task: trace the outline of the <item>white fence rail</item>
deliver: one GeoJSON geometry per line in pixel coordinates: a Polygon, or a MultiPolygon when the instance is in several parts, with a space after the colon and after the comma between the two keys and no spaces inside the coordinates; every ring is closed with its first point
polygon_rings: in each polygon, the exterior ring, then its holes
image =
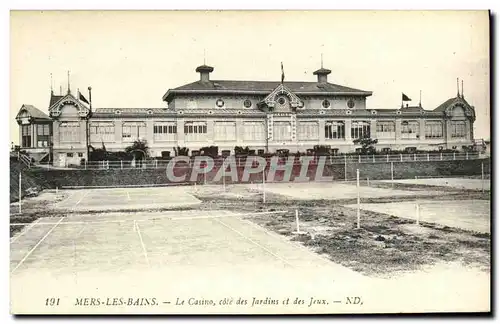
{"type": "MultiPolygon", "coordinates": [[[[477,152],[461,152],[459,153],[427,153],[405,154],[390,154],[384,155],[380,154],[368,155],[344,155],[326,156],[325,164],[329,165],[343,164],[364,163],[411,162],[471,160],[485,158],[477,152]]],[[[113,169],[155,169],[166,168],[172,159],[149,159],[137,161],[124,160],[118,161],[91,161],[77,166],[75,165],[64,167],[72,169],[98,169],[102,170],[113,169]]],[[[246,157],[236,157],[236,166],[244,166],[248,161],[257,158],[253,156],[246,157]]],[[[291,157],[279,157],[278,163],[285,164],[291,157]]],[[[214,158],[214,165],[221,165],[224,157],[214,158]]],[[[48,164],[39,164],[39,166],[46,168],[61,168],[48,164]]],[[[318,163],[320,157],[315,155],[310,163],[318,163]]],[[[191,157],[189,164],[185,167],[192,167],[194,162],[195,157],[191,157]]],[[[296,161],[293,164],[300,165],[299,157],[295,157],[296,161]]],[[[266,157],[267,163],[277,157],[266,157]]]]}

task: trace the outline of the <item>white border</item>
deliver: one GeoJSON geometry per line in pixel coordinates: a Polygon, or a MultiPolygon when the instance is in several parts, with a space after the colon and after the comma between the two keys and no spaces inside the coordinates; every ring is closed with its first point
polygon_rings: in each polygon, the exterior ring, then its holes
{"type": "MultiPolygon", "coordinates": [[[[124,0],[120,1],[98,0],[74,1],[70,2],[66,0],[53,1],[47,0],[42,2],[34,0],[3,0],[1,4],[1,23],[2,55],[3,71],[9,71],[9,10],[13,9],[20,10],[30,10],[37,9],[44,10],[57,9],[61,10],[68,9],[90,10],[129,9],[143,10],[154,9],[209,9],[213,10],[228,9],[287,9],[295,10],[306,9],[310,10],[331,9],[381,9],[385,10],[394,9],[407,10],[430,9],[438,10],[451,9],[492,9],[494,14],[499,12],[499,1],[487,0],[459,0],[449,1],[425,0],[400,1],[382,0],[375,1],[365,0],[353,0],[336,3],[328,3],[327,1],[313,0],[304,1],[290,0],[280,2],[265,0],[239,1],[220,1],[186,0],[167,3],[149,0],[133,1],[124,0]]],[[[2,246],[2,253],[1,258],[3,265],[0,269],[3,282],[1,305],[2,305],[2,322],[11,323],[15,319],[9,315],[9,256],[9,248],[8,237],[4,237],[5,242],[2,246]]],[[[8,124],[9,117],[9,73],[4,72],[1,86],[3,105],[0,111],[3,115],[1,120],[8,124]]],[[[5,202],[2,206],[4,209],[2,214],[4,221],[3,233],[8,233],[8,224],[9,206],[8,200],[9,192],[8,187],[5,183],[1,188],[5,202]]],[[[10,149],[10,139],[8,127],[1,127],[0,129],[3,134],[4,144],[0,154],[3,162],[8,160],[8,149],[10,149]]],[[[3,164],[4,179],[8,179],[8,168],[3,164]]],[[[94,319],[93,322],[108,322],[111,318],[104,319],[94,319]]],[[[353,319],[344,319],[334,318],[335,321],[345,321],[351,323],[353,319]]],[[[80,319],[81,322],[90,322],[91,318],[80,319]]],[[[494,32],[495,38],[495,43],[498,43],[498,33],[494,32]]],[[[39,320],[52,321],[52,317],[39,320]]],[[[72,319],[65,319],[59,321],[68,322],[72,319]]],[[[260,321],[268,321],[269,319],[260,318],[260,321]]],[[[329,322],[333,318],[324,318],[329,322]]],[[[238,319],[245,322],[250,319],[238,319]]],[[[427,323],[430,318],[423,318],[427,323]]],[[[496,116],[494,122],[499,123],[496,116]]],[[[496,199],[492,197],[492,201],[499,201],[496,199]]],[[[138,321],[142,318],[133,318],[138,321]]],[[[217,322],[218,318],[212,318],[217,322]]],[[[178,319],[166,319],[170,321],[178,319]]]]}

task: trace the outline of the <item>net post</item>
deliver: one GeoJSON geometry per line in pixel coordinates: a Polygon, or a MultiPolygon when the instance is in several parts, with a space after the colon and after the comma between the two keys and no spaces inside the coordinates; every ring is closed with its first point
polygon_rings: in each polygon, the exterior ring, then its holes
{"type": "Polygon", "coordinates": [[[456,152],[453,152],[453,160],[456,160],[456,152]]]}
{"type": "Polygon", "coordinates": [[[418,202],[417,201],[415,205],[416,219],[416,223],[418,227],[420,224],[420,208],[418,202]]]}
{"type": "Polygon", "coordinates": [[[361,155],[358,155],[358,163],[361,163],[361,155]]]}
{"type": "Polygon", "coordinates": [[[299,222],[299,216],[298,209],[295,210],[296,220],[296,229],[297,233],[300,233],[299,222]]]}
{"type": "Polygon", "coordinates": [[[223,189],[224,193],[226,191],[225,176],[225,171],[224,162],[222,166],[223,167],[223,171],[222,169],[223,174],[222,178],[223,182],[223,189]]]}
{"type": "Polygon", "coordinates": [[[394,164],[395,163],[391,162],[391,182],[393,188],[394,185],[394,164]]]}
{"type": "Polygon", "coordinates": [[[357,169],[356,171],[357,185],[356,183],[357,193],[357,229],[360,229],[360,196],[359,179],[359,169],[357,169]]]}
{"type": "Polygon", "coordinates": [[[375,155],[374,153],[372,156],[373,163],[375,163],[376,162],[375,155]]]}
{"type": "Polygon", "coordinates": [[[389,162],[389,154],[386,154],[386,161],[389,162]]]}
{"type": "Polygon", "coordinates": [[[58,193],[58,186],[56,186],[56,196],[58,193]]]}
{"type": "Polygon", "coordinates": [[[263,191],[262,189],[263,195],[263,202],[265,205],[266,201],[266,197],[265,184],[265,166],[262,172],[262,179],[263,191]]]}
{"type": "Polygon", "coordinates": [[[347,155],[344,155],[344,181],[347,181],[347,155]]]}
{"type": "Polygon", "coordinates": [[[370,186],[370,181],[368,176],[367,179],[367,186],[370,186]]]}
{"type": "Polygon", "coordinates": [[[430,161],[430,155],[431,154],[427,153],[427,161],[430,161]]]}
{"type": "Polygon", "coordinates": [[[19,214],[23,213],[22,212],[22,174],[20,169],[19,171],[19,214]]]}
{"type": "Polygon", "coordinates": [[[466,160],[470,159],[468,157],[468,152],[466,152],[466,160]]]}
{"type": "Polygon", "coordinates": [[[400,153],[400,161],[403,162],[403,154],[400,153]]]}
{"type": "Polygon", "coordinates": [[[484,194],[484,162],[481,162],[481,190],[484,194]]]}

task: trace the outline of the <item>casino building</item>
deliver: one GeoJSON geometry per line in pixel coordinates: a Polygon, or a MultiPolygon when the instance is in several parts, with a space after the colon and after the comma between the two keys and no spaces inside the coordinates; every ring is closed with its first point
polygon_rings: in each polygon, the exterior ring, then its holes
{"type": "Polygon", "coordinates": [[[343,86],[328,82],[328,77],[331,71],[322,67],[313,73],[316,81],[288,81],[284,82],[256,81],[211,80],[212,67],[203,64],[195,69],[199,74],[199,80],[167,91],[163,96],[166,108],[92,108],[77,95],[70,93],[56,95],[52,90],[47,114],[27,103],[21,107],[16,117],[19,127],[19,141],[21,150],[25,150],[38,161],[46,160],[49,153],[53,154],[54,164],[64,166],[71,164],[80,164],[81,159],[87,159],[87,144],[100,148],[103,144],[108,151],[122,151],[137,139],[147,140],[151,156],[161,156],[162,152],[169,151],[172,157],[177,146],[190,148],[190,154],[196,154],[202,147],[214,145],[223,153],[234,153],[234,146],[247,146],[256,153],[273,152],[279,149],[286,149],[292,152],[305,152],[317,145],[328,145],[333,153],[353,152],[357,149],[352,140],[366,136],[378,139],[377,150],[385,151],[412,148],[428,150],[449,149],[462,149],[473,145],[473,124],[475,120],[475,109],[464,99],[463,90],[429,111],[421,106],[403,106],[391,109],[372,109],[367,107],[367,99],[373,92],[343,86]]]}

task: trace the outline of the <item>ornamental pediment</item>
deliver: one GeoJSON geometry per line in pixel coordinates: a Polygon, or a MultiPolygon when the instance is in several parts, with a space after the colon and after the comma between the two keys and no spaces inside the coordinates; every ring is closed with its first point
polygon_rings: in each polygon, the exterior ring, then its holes
{"type": "Polygon", "coordinates": [[[50,116],[55,118],[59,117],[63,115],[70,117],[77,117],[84,118],[88,116],[90,112],[90,109],[84,105],[79,101],[72,95],[68,94],[55,103],[49,108],[49,112],[50,116]]]}
{"type": "Polygon", "coordinates": [[[302,102],[298,96],[294,94],[291,90],[282,84],[279,84],[263,101],[263,103],[274,112],[291,112],[296,110],[296,108],[301,106],[302,102]]]}

